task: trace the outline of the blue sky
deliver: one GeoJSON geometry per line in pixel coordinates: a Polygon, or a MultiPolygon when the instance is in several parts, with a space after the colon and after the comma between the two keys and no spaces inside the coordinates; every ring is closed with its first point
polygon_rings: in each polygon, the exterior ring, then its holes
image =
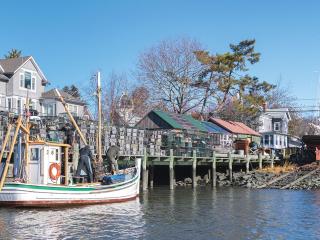
{"type": "MultiPolygon", "coordinates": [[[[291,1],[287,0],[279,1],[240,1],[226,0],[222,1],[154,0],[129,1],[119,0],[110,1],[100,0],[75,0],[35,1],[2,0],[0,4],[1,12],[0,57],[12,48],[22,49],[24,55],[33,55],[43,71],[54,87],[60,87],[73,83],[83,87],[93,73],[100,68],[103,78],[113,71],[131,73],[135,68],[138,57],[141,52],[162,40],[180,37],[187,37],[194,38],[201,42],[205,48],[213,53],[227,51],[229,43],[235,43],[246,38],[255,38],[257,42],[256,49],[262,54],[261,61],[251,69],[251,73],[262,79],[275,84],[281,77],[283,86],[288,86],[294,95],[301,99],[316,97],[318,76],[320,68],[320,1],[291,1]]],[[[309,105],[309,102],[301,102],[309,105]]]]}

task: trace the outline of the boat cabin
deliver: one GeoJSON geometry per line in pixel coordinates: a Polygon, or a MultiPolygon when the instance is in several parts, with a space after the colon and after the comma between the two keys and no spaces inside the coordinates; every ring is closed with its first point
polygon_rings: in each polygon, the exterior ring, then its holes
{"type": "Polygon", "coordinates": [[[66,169],[65,167],[68,162],[68,148],[71,146],[67,144],[62,144],[46,142],[29,142],[29,166],[30,177],[29,181],[33,184],[60,184],[63,182],[68,183],[68,179],[62,179],[68,175],[66,170],[63,175],[62,166],[66,169]]]}

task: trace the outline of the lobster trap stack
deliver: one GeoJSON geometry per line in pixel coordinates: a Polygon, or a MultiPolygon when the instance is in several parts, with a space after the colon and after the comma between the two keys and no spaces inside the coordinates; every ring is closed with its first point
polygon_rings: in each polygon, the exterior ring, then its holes
{"type": "Polygon", "coordinates": [[[118,146],[120,150],[119,154],[128,156],[133,155],[143,155],[144,141],[144,137],[145,131],[143,130],[131,128],[111,126],[105,126],[104,129],[104,136],[103,147],[104,151],[108,151],[106,150],[111,146],[118,146]]]}

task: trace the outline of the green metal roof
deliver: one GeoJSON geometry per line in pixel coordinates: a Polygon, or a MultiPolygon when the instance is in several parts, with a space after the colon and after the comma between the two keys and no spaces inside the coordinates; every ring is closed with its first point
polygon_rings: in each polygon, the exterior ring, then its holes
{"type": "Polygon", "coordinates": [[[165,112],[158,110],[154,110],[152,111],[169,124],[172,128],[177,129],[195,130],[197,131],[208,132],[207,128],[199,121],[193,118],[192,116],[188,115],[165,112]]]}
{"type": "Polygon", "coordinates": [[[155,113],[161,118],[174,128],[179,129],[183,129],[183,127],[173,119],[165,112],[158,110],[153,110],[154,114],[155,113]]]}
{"type": "Polygon", "coordinates": [[[192,116],[188,115],[182,115],[183,119],[184,118],[199,129],[201,131],[208,132],[208,130],[202,125],[201,121],[199,121],[193,118],[192,116]]]}

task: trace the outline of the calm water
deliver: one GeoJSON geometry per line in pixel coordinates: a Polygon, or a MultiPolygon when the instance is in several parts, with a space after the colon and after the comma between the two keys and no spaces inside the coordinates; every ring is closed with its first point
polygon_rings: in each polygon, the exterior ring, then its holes
{"type": "Polygon", "coordinates": [[[253,190],[232,188],[226,188],[213,191],[209,188],[199,188],[195,190],[188,188],[179,188],[171,192],[166,188],[157,188],[141,195],[140,199],[125,203],[62,209],[0,209],[0,239],[156,239],[274,239],[320,239],[320,192],[310,191],[253,190]]]}

